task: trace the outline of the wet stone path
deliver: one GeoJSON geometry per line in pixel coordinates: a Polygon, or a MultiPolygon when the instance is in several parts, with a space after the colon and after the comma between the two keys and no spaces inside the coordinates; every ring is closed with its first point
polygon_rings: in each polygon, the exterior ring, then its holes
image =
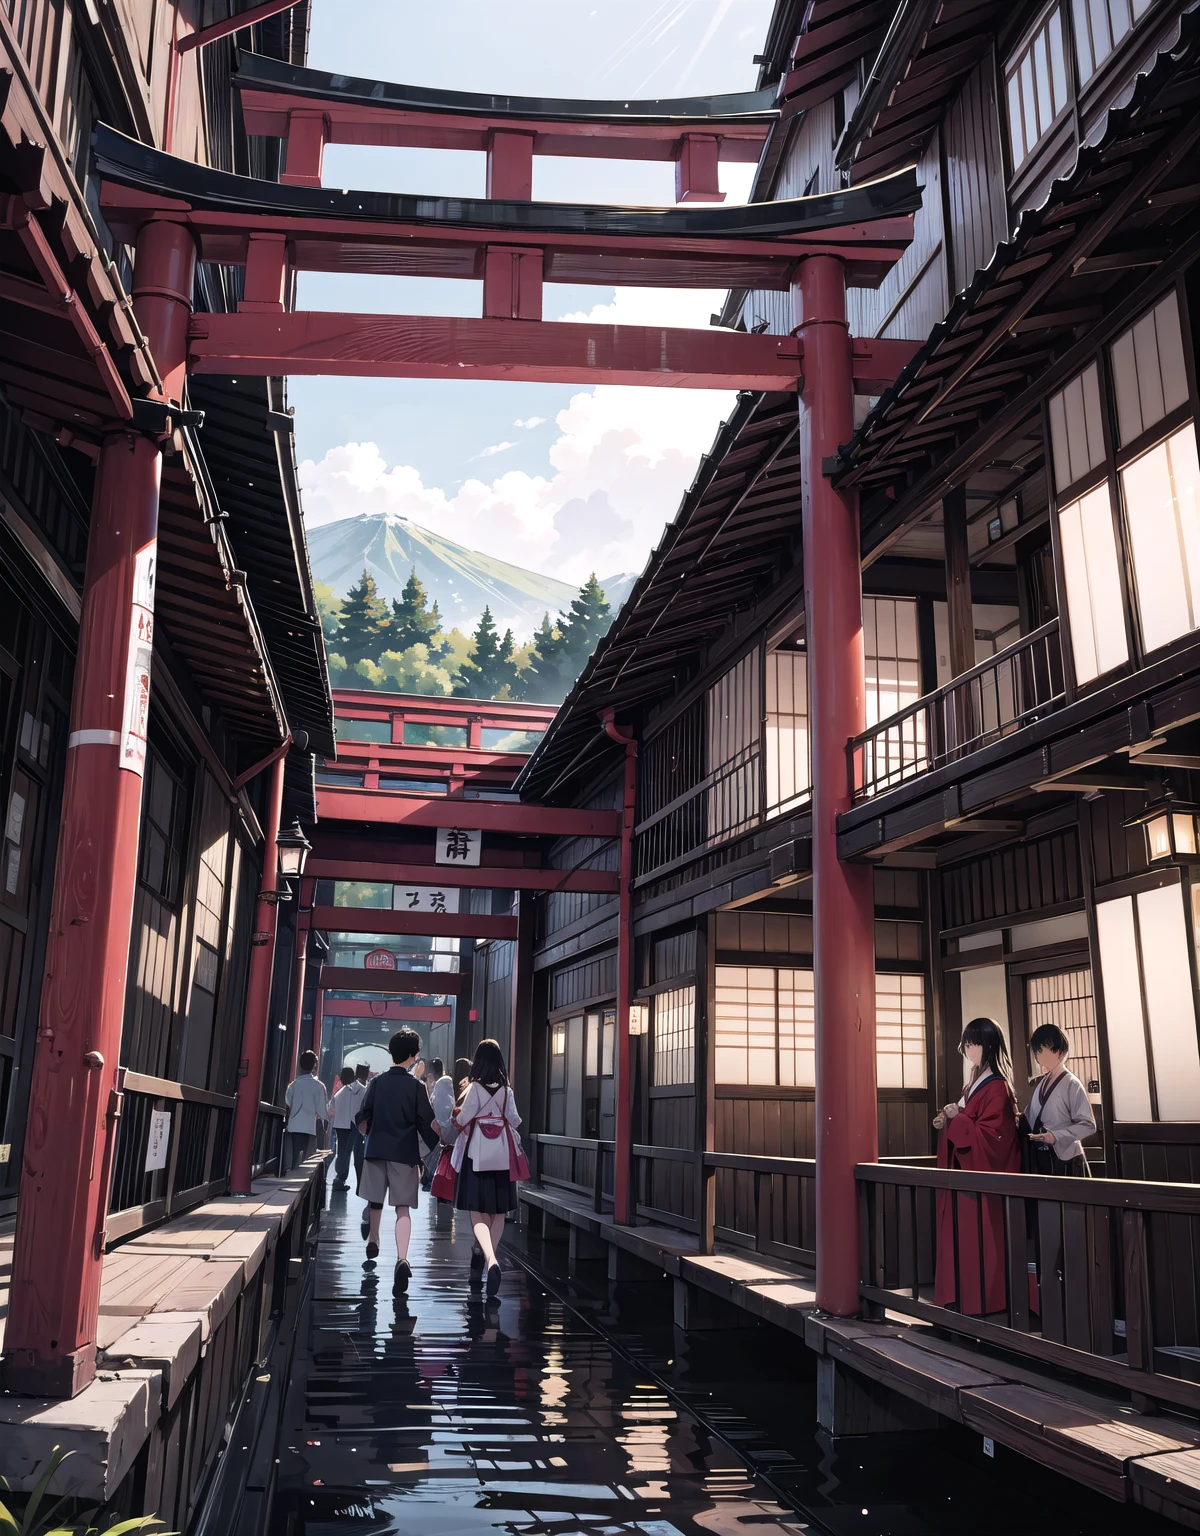
{"type": "Polygon", "coordinates": [[[936,1536],[967,1527],[976,1536],[1025,1528],[1031,1499],[1060,1536],[1115,1530],[1132,1533],[1179,1529],[1091,1495],[1014,1457],[985,1463],[976,1438],[958,1433],[891,1435],[832,1444],[815,1430],[814,1363],[801,1344],[766,1328],[685,1335],[671,1325],[670,1288],[664,1283],[609,1286],[601,1263],[568,1268],[564,1246],[511,1238],[499,1301],[488,1305],[469,1283],[470,1234],[465,1219],[424,1199],[415,1215],[408,1296],[392,1298],[394,1246],[387,1212],[378,1264],[365,1264],[358,1197],[332,1191],[322,1221],[311,1304],[301,1315],[295,1362],[282,1428],[268,1536],[467,1535],[493,1531],[525,1536],[789,1536],[802,1532],[880,1536],[936,1536]]]}

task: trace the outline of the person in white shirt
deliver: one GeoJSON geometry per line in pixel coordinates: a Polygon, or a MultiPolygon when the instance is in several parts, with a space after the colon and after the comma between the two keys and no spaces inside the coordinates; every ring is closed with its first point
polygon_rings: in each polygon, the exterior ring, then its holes
{"type": "Polygon", "coordinates": [[[329,1111],[335,1145],[335,1179],[332,1189],[340,1191],[348,1189],[348,1176],[351,1157],[355,1160],[356,1179],[361,1172],[363,1137],[356,1124],[366,1092],[366,1084],[358,1082],[354,1068],[347,1066],[340,1071],[340,1086],[330,1102],[329,1111]]]}
{"type": "Polygon", "coordinates": [[[285,1130],[284,1166],[288,1169],[295,1167],[312,1155],[316,1148],[317,1123],[328,1124],[328,1098],[324,1087],[315,1077],[317,1061],[314,1051],[306,1050],[299,1057],[299,1076],[287,1087],[285,1100],[287,1111],[285,1130]]]}
{"type": "Polygon", "coordinates": [[[455,1105],[455,1094],[453,1080],[444,1072],[444,1064],[440,1058],[433,1058],[429,1063],[424,1079],[435,1118],[442,1129],[442,1140],[426,1157],[422,1187],[428,1191],[440,1160],[444,1145],[453,1146],[456,1135],[452,1125],[452,1117],[455,1105]]]}

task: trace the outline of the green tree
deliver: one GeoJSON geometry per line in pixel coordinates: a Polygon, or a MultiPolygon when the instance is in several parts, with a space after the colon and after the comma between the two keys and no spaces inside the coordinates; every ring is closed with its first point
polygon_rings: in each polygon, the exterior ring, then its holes
{"type": "Polygon", "coordinates": [[[563,644],[562,631],[553,624],[548,613],[544,613],[542,622],[531,643],[528,668],[525,677],[525,696],[533,702],[558,703],[565,697],[559,675],[563,644]]]}
{"type": "Polygon", "coordinates": [[[500,639],[489,606],[485,608],[473,637],[470,656],[460,664],[453,686],[454,695],[460,697],[493,698],[515,698],[518,685],[518,668],[515,654],[516,650],[511,628],[500,639]]]}
{"type": "Polygon", "coordinates": [[[389,640],[390,617],[387,603],[379,597],[373,576],[364,568],[361,580],[352,587],[342,603],[334,645],[350,670],[360,661],[375,661],[389,640]]]}
{"type": "Polygon", "coordinates": [[[392,650],[403,652],[413,645],[422,645],[428,648],[429,658],[436,660],[445,652],[441,644],[441,619],[437,601],[429,608],[427,594],[413,567],[400,599],[393,600],[391,625],[389,638],[392,650]]]}

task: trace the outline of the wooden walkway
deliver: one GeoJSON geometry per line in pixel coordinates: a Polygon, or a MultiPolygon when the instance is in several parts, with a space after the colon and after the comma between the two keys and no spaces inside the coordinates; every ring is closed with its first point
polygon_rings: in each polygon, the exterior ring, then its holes
{"type": "MultiPolygon", "coordinates": [[[[0,1467],[14,1491],[29,1491],[55,1445],[74,1451],[58,1476],[54,1492],[105,1501],[113,1497],[141,1456],[150,1479],[157,1477],[160,1498],[146,1498],[172,1524],[169,1502],[188,1498],[225,1422],[230,1399],[242,1389],[238,1375],[256,1358],[278,1280],[295,1279],[301,1258],[284,1255],[284,1274],[279,1276],[279,1244],[315,1180],[323,1180],[328,1153],[321,1153],[287,1179],[258,1179],[249,1199],[219,1198],[180,1216],[108,1253],[103,1265],[98,1336],[100,1370],[79,1396],[63,1403],[0,1395],[0,1467]]],[[[7,1315],[13,1243],[13,1233],[0,1234],[0,1349],[7,1315]]]]}
{"type": "MultiPolygon", "coordinates": [[[[909,1402],[1035,1460],[1119,1502],[1137,1504],[1200,1531],[1200,1426],[1167,1415],[1137,1412],[1129,1402],[1050,1375],[1013,1356],[947,1339],[930,1326],[893,1314],[880,1321],[837,1319],[817,1313],[812,1272],[732,1248],[701,1256],[696,1236],[661,1226],[618,1227],[608,1214],[597,1215],[588,1199],[563,1190],[523,1186],[520,1199],[529,1220],[550,1235],[556,1222],[565,1224],[572,1253],[590,1254],[590,1244],[605,1243],[615,1278],[624,1254],[671,1277],[676,1285],[676,1320],[694,1327],[704,1308],[693,1306],[698,1295],[714,1298],[797,1335],[820,1357],[859,1381],[890,1390],[909,1402]]],[[[887,1428],[888,1414],[881,1410],[876,1422],[887,1428]]],[[[862,1428],[871,1428],[869,1407],[862,1428]]]]}

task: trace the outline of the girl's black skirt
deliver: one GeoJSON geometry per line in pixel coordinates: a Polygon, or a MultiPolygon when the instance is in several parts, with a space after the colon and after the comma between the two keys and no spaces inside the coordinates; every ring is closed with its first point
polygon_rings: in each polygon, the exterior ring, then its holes
{"type": "Polygon", "coordinates": [[[455,1205],[458,1210],[477,1211],[487,1215],[508,1214],[514,1207],[513,1184],[507,1171],[492,1171],[476,1172],[471,1165],[470,1158],[466,1158],[457,1180],[455,1205]]]}

